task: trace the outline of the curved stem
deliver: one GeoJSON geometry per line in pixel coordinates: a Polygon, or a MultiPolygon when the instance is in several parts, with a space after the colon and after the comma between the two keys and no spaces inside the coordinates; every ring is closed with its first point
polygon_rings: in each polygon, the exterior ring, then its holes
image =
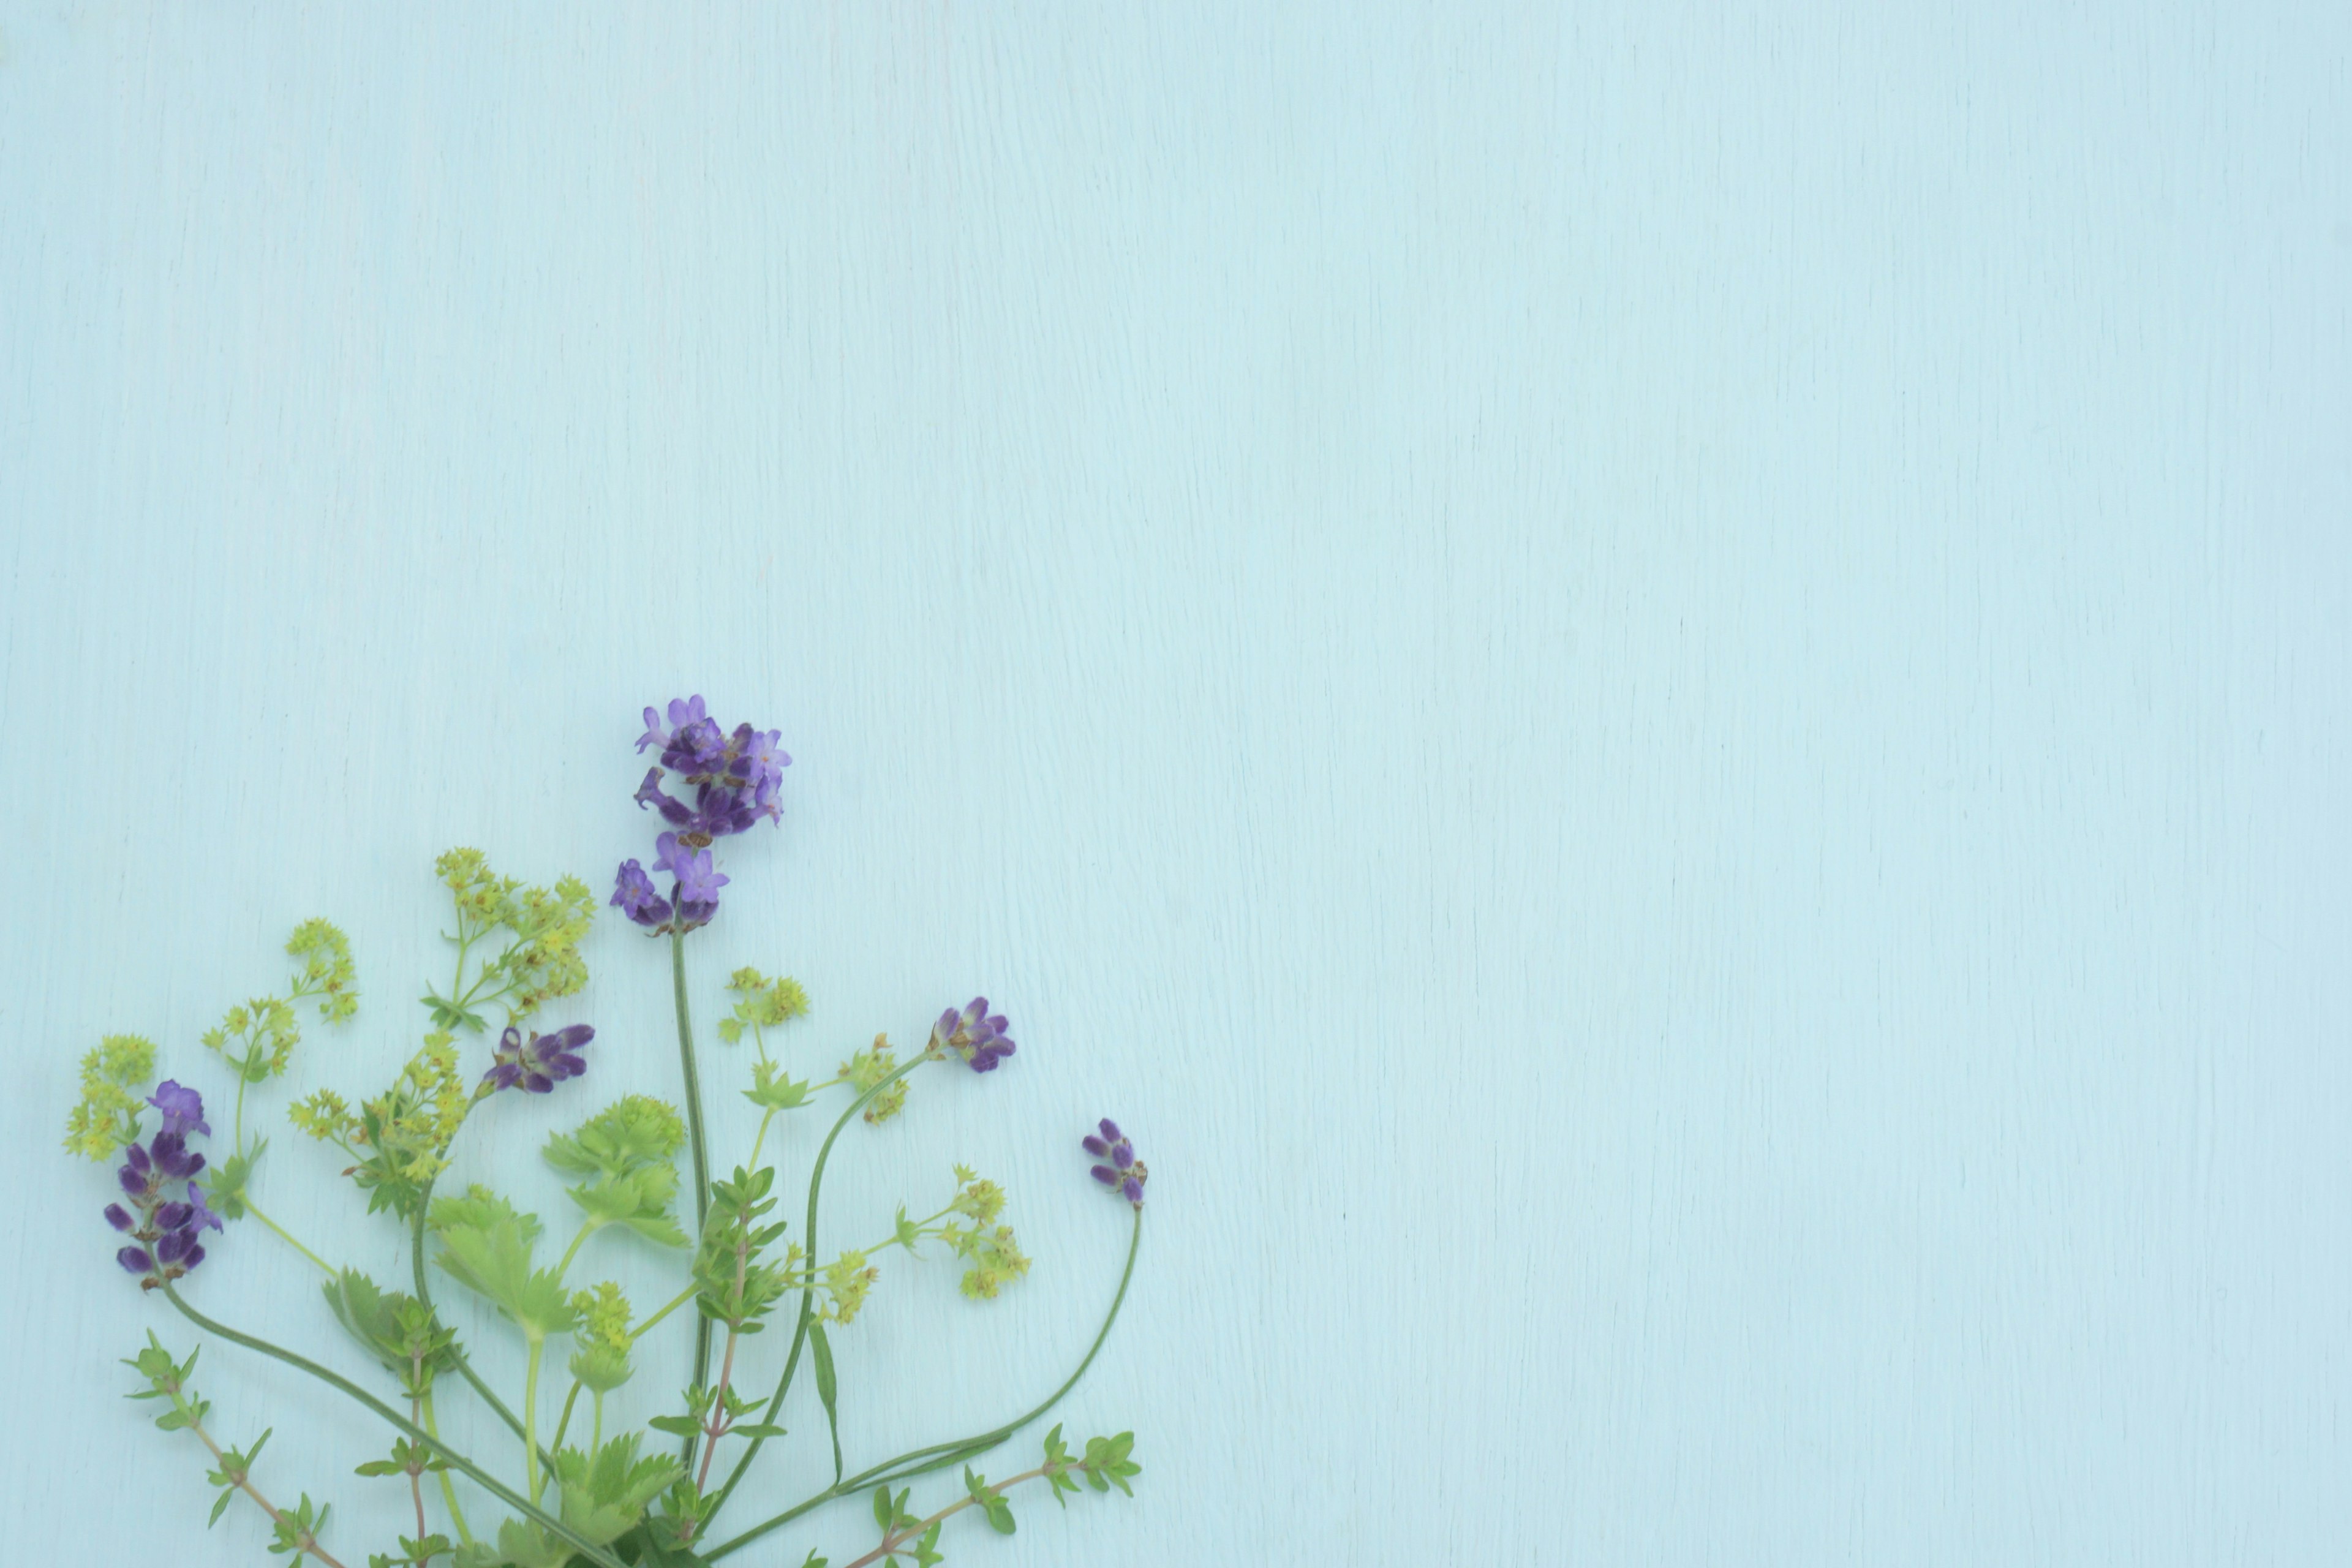
{"type": "MultiPolygon", "coordinates": [[[[816,1219],[823,1179],[832,1148],[844,1129],[863,1107],[891,1084],[933,1058],[926,1050],[856,1097],[838,1118],[821,1146],[812,1168],[804,1224],[805,1247],[814,1268],[816,1246],[816,1219]]],[[[800,1312],[784,1367],[761,1423],[773,1425],[794,1376],[814,1313],[814,1285],[811,1283],[803,1287],[800,1312]]],[[[711,1508],[710,1517],[714,1518],[736,1489],[766,1439],[754,1437],[736,1463],[711,1508]]]]}
{"type": "Polygon", "coordinates": [[[1101,1349],[1119,1312],[1132,1276],[1139,1247],[1141,1209],[1136,1208],[1129,1251],[1117,1291],[1102,1326],[1082,1361],[1067,1380],[1035,1408],[1003,1426],[975,1436],[910,1451],[835,1484],[705,1552],[706,1561],[714,1562],[827,1501],[875,1484],[905,1479],[950,1465],[989,1449],[1050,1410],[1081,1378],[1101,1349]]]}
{"type": "Polygon", "coordinates": [[[301,1370],[339,1390],[414,1440],[425,1443],[445,1460],[544,1529],[572,1546],[574,1551],[608,1568],[626,1568],[612,1552],[592,1542],[560,1519],[548,1514],[486,1470],[346,1378],[302,1356],[217,1322],[189,1306],[168,1281],[160,1288],[173,1305],[200,1329],[301,1370]]]}

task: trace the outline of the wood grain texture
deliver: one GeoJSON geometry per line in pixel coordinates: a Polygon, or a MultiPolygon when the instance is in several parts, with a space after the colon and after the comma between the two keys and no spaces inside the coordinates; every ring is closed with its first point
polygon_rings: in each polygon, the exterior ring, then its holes
{"type": "MultiPolygon", "coordinates": [[[[268,984],[291,921],[324,912],[353,933],[368,1005],[346,1038],[312,1037],[294,1087],[379,1081],[421,1027],[407,1000],[439,958],[430,857],[462,841],[534,878],[640,854],[635,711],[684,689],[782,729],[794,756],[783,829],[736,846],[698,1005],[734,963],[787,966],[817,999],[794,1050],[818,1068],[978,989],[1012,1012],[1023,1054],[992,1081],[935,1082],[845,1163],[834,1234],[865,1233],[965,1157],[1008,1181],[1035,1273],[985,1311],[909,1268],[838,1346],[853,1459],[992,1419],[1059,1374],[1108,1293],[1123,1237],[1070,1146],[1105,1111],[1143,1141],[1156,1199],[1133,1305],[1067,1419],[1140,1434],[1141,1496],[950,1541],[958,1562],[2273,1564],[2333,1557],[2347,1528],[2352,847],[2344,830],[2352,668],[2352,23],[2341,6],[0,6],[0,761],[17,841],[1,948],[8,1562],[144,1561],[202,1516],[201,1465],[114,1396],[151,1311],[107,1262],[104,1175],[55,1151],[78,1054],[102,1031],[151,1033],[186,1077],[220,1008],[268,984]]],[[[220,1346],[204,1363],[228,1430],[278,1429],[264,1479],[336,1498],[350,1561],[388,1542],[403,1489],[349,1477],[373,1442],[321,1396],[220,1346]]],[[[672,1085],[661,955],[612,928],[593,937],[596,1090],[672,1085]]],[[[341,1354],[297,1261],[240,1230],[200,1281],[205,1308],[341,1354]]],[[[377,1268],[394,1244],[288,1131],[259,1189],[305,1235],[377,1268]]],[[[264,1531],[240,1510],[174,1561],[250,1563],[264,1531]]],[[[575,1106],[523,1106],[497,1132],[503,1170],[575,1106]]],[[[797,1408],[773,1491],[798,1497],[823,1438],[797,1408]]],[[[854,1508],[744,1565],[859,1541],[854,1508]]],[[[624,1247],[590,1266],[650,1282],[624,1247]]]]}

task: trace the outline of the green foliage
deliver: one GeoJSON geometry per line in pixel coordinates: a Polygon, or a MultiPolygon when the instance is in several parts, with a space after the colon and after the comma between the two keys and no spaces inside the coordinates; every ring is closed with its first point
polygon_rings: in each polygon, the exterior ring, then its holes
{"type": "MultiPolygon", "coordinates": [[[[923,1522],[906,1510],[909,1489],[902,1489],[894,1496],[887,1484],[877,1487],[871,1501],[875,1519],[882,1532],[884,1562],[897,1562],[901,1552],[910,1550],[898,1539],[920,1527],[923,1522]]],[[[919,1566],[926,1568],[945,1559],[935,1549],[941,1525],[933,1521],[915,1542],[910,1549],[919,1566]]]]}
{"type": "Polygon", "coordinates": [[[1108,1491],[1114,1484],[1124,1495],[1133,1496],[1128,1479],[1141,1473],[1140,1467],[1128,1459],[1135,1440],[1132,1432],[1124,1432],[1111,1437],[1096,1436],[1087,1440],[1083,1467],[1088,1484],[1097,1492],[1108,1491]]]}
{"type": "Polygon", "coordinates": [[[268,1550],[289,1552],[289,1564],[297,1564],[304,1554],[311,1551],[331,1510],[327,1504],[315,1504],[305,1492],[294,1508],[281,1510],[273,1522],[273,1536],[268,1550]]]}
{"type": "Polygon", "coordinates": [[[416,1299],[403,1292],[384,1290],[360,1272],[347,1268],[321,1287],[330,1310],[354,1339],[386,1369],[402,1379],[404,1393],[410,1398],[422,1398],[436,1375],[456,1367],[455,1331],[441,1326],[434,1313],[416,1299]]]}
{"type": "Polygon", "coordinates": [[[398,1540],[401,1551],[398,1554],[371,1553],[368,1568],[419,1568],[444,1555],[454,1555],[457,1549],[445,1534],[435,1532],[419,1539],[401,1535],[398,1540]]]}
{"type": "Polygon", "coordinates": [[[106,1036],[98,1047],[85,1054],[80,1066],[80,1095],[69,1116],[63,1146],[68,1151],[100,1163],[119,1156],[125,1146],[139,1140],[144,1096],[139,1091],[152,1079],[157,1047],[140,1036],[106,1036]]]}
{"type": "Polygon", "coordinates": [[[346,1172],[367,1196],[370,1213],[389,1208],[404,1219],[412,1216],[426,1188],[446,1166],[449,1146],[478,1095],[466,1084],[452,1035],[436,1029],[384,1092],[364,1102],[355,1114],[337,1094],[324,1089],[289,1108],[289,1120],[310,1137],[340,1146],[356,1163],[346,1172]]]}
{"type": "Polygon", "coordinates": [[[822,1321],[812,1321],[809,1326],[809,1339],[817,1391],[827,1419],[835,1467],[835,1480],[839,1482],[844,1467],[838,1425],[837,1399],[838,1394],[836,1369],[828,1340],[822,1321]]]}
{"type": "Polygon", "coordinates": [[[534,1268],[533,1249],[541,1230],[537,1217],[519,1213],[503,1198],[477,1184],[461,1196],[437,1198],[431,1206],[430,1222],[444,1248],[435,1260],[451,1276],[488,1300],[534,1341],[571,1330],[577,1315],[556,1271],[534,1268]]]}
{"type": "Polygon", "coordinates": [[[715,1181],[702,1243],[696,1255],[693,1275],[698,1289],[696,1306],[704,1316],[745,1334],[761,1331],[764,1318],[789,1286],[790,1255],[782,1268],[765,1260],[764,1252],[787,1229],[783,1222],[760,1223],[777,1205],[769,1194],[775,1176],[772,1166],[751,1172],[738,1165],[731,1180],[715,1181]]]}
{"type": "Polygon", "coordinates": [[[772,1061],[761,1059],[752,1065],[754,1087],[742,1092],[752,1103],[765,1110],[780,1111],[796,1109],[811,1101],[811,1086],[807,1081],[793,1079],[772,1061]]]}
{"type": "Polygon", "coordinates": [[[687,1137],[677,1111],[662,1101],[632,1094],[599,1113],[572,1134],[551,1136],[543,1153],[549,1163],[560,1170],[590,1175],[592,1180],[566,1190],[596,1227],[620,1224],[663,1246],[686,1247],[689,1240],[669,1213],[678,1184],[672,1161],[687,1137]]]}
{"type": "Polygon", "coordinates": [[[968,1464],[962,1471],[968,1494],[975,1505],[982,1510],[992,1528],[1001,1534],[1009,1535],[1015,1532],[1015,1522],[1009,1504],[1000,1493],[988,1488],[983,1477],[977,1475],[968,1464]]]}

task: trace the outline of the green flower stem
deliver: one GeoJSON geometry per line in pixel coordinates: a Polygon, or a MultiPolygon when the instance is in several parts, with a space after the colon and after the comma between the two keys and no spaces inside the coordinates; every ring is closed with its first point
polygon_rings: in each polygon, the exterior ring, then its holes
{"type": "Polygon", "coordinates": [[[582,1382],[575,1377],[565,1399],[555,1434],[549,1446],[551,1452],[561,1450],[569,1422],[572,1417],[575,1403],[583,1386],[582,1382]]]}
{"type": "MultiPolygon", "coordinates": [[[[698,1246],[706,1225],[710,1192],[708,1152],[701,1093],[692,1037],[683,945],[684,931],[674,925],[671,933],[675,1005],[694,1170],[697,1224],[695,1235],[698,1246]]],[[[713,1326],[710,1319],[698,1314],[692,1384],[698,1388],[707,1383],[713,1326]]],[[[684,1438],[683,1464],[692,1467],[695,1438],[684,1438]]]]}
{"type": "Polygon", "coordinates": [[[572,1261],[585,1240],[602,1226],[603,1221],[593,1215],[583,1220],[579,1231],[560,1261],[554,1273],[559,1283],[564,1279],[572,1261]]]}
{"type": "MultiPolygon", "coordinates": [[[[445,1503],[463,1543],[472,1545],[475,1539],[462,1512],[449,1471],[445,1468],[436,1472],[445,1503]]],[[[438,1443],[439,1436],[433,1398],[428,1385],[421,1401],[422,1420],[427,1433],[438,1443]]]]}
{"type": "Polygon", "coordinates": [[[228,1328],[192,1308],[167,1281],[161,1287],[168,1300],[198,1328],[307,1373],[347,1395],[414,1440],[426,1444],[435,1453],[544,1530],[572,1545],[574,1551],[606,1568],[626,1568],[615,1555],[584,1537],[561,1519],[546,1513],[483,1468],[354,1384],[328,1368],[269,1342],[228,1328]]]}
{"type": "Polygon", "coordinates": [[[542,1491],[536,1432],[537,1393],[543,1352],[543,1336],[536,1331],[530,1333],[523,1400],[525,1428],[523,1441],[526,1461],[527,1490],[535,1504],[542,1491]]]}
{"type": "Polygon", "coordinates": [[[593,1453],[602,1449],[602,1433],[604,1418],[604,1392],[599,1388],[593,1395],[593,1425],[591,1449],[593,1453]]]}
{"type": "Polygon", "coordinates": [[[338,1271],[262,1211],[247,1196],[244,1201],[247,1212],[297,1251],[305,1258],[331,1279],[338,1277],[338,1271]]]}
{"type": "MultiPolygon", "coordinates": [[[[429,1289],[424,1233],[434,1188],[437,1182],[437,1174],[424,1184],[411,1222],[412,1258],[415,1292],[419,1304],[437,1320],[437,1313],[429,1289]]],[[[460,1374],[518,1438],[525,1435],[524,1426],[471,1367],[469,1360],[453,1339],[448,1351],[460,1374]]],[[[467,1118],[488,1091],[478,1091],[467,1108],[467,1118]]],[[[463,1121],[451,1132],[451,1142],[463,1125],[463,1121]]],[[[552,1468],[551,1458],[546,1461],[552,1468]]]]}
{"type": "MultiPolygon", "coordinates": [[[[424,1499],[421,1470],[415,1468],[412,1456],[409,1476],[412,1489],[412,1497],[416,1516],[416,1539],[421,1542],[429,1531],[424,1499]]],[[[421,1395],[413,1399],[410,1418],[412,1422],[418,1420],[422,1414],[421,1395]]],[[[420,1364],[421,1357],[412,1357],[412,1366],[420,1364]]],[[[425,1568],[421,1562],[418,1568],[425,1568]]]]}
{"type": "Polygon", "coordinates": [[[628,1336],[632,1344],[647,1332],[670,1313],[694,1298],[698,1292],[698,1286],[691,1286],[665,1305],[635,1329],[631,1330],[628,1336]]]}
{"type": "Polygon", "coordinates": [[[1139,1248],[1141,1208],[1135,1209],[1129,1247],[1115,1297],[1100,1330],[1081,1362],[1067,1380],[1037,1407],[996,1429],[971,1437],[910,1451],[841,1481],[705,1552],[706,1561],[714,1562],[827,1501],[879,1484],[908,1478],[948,1466],[986,1451],[1050,1410],[1079,1381],[1099,1352],[1122,1307],[1139,1248]]]}
{"type": "MultiPolygon", "coordinates": [[[[825,1138],[812,1168],[804,1226],[805,1245],[814,1267],[816,1249],[816,1219],[823,1179],[831,1151],[843,1130],[863,1107],[887,1087],[934,1057],[929,1051],[919,1054],[858,1096],[839,1116],[825,1138]]],[[[778,1384],[761,1423],[773,1424],[790,1389],[814,1314],[814,1283],[803,1287],[795,1332],[778,1384]]],[[[766,1439],[755,1436],[734,1466],[712,1507],[710,1517],[714,1519],[740,1481],[766,1439]]]]}

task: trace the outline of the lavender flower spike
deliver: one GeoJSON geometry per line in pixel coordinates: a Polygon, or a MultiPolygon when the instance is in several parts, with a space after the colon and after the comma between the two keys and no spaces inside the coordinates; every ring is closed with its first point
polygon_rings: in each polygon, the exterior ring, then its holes
{"type": "Polygon", "coordinates": [[[1099,1136],[1090,1133],[1082,1139],[1082,1145],[1088,1153],[1110,1162],[1092,1165],[1088,1173],[1094,1180],[1128,1200],[1138,1211],[1141,1208],[1148,1172],[1142,1162],[1135,1157],[1133,1145],[1112,1121],[1105,1119],[1098,1123],[1099,1136]]]}
{"type": "Polygon", "coordinates": [[[952,1008],[944,1011],[932,1030],[931,1049],[941,1052],[953,1050],[977,1073],[990,1072],[1018,1048],[1006,1033],[1010,1021],[1003,1016],[988,1016],[988,1002],[985,997],[976,997],[960,1012],[952,1008]]]}
{"type": "Polygon", "coordinates": [[[548,1094],[557,1082],[583,1075],[587,1064],[577,1053],[594,1037],[592,1026],[575,1024],[547,1037],[533,1032],[526,1044],[519,1028],[510,1026],[504,1031],[492,1066],[482,1080],[492,1085],[494,1091],[518,1087],[529,1093],[548,1094]]]}

